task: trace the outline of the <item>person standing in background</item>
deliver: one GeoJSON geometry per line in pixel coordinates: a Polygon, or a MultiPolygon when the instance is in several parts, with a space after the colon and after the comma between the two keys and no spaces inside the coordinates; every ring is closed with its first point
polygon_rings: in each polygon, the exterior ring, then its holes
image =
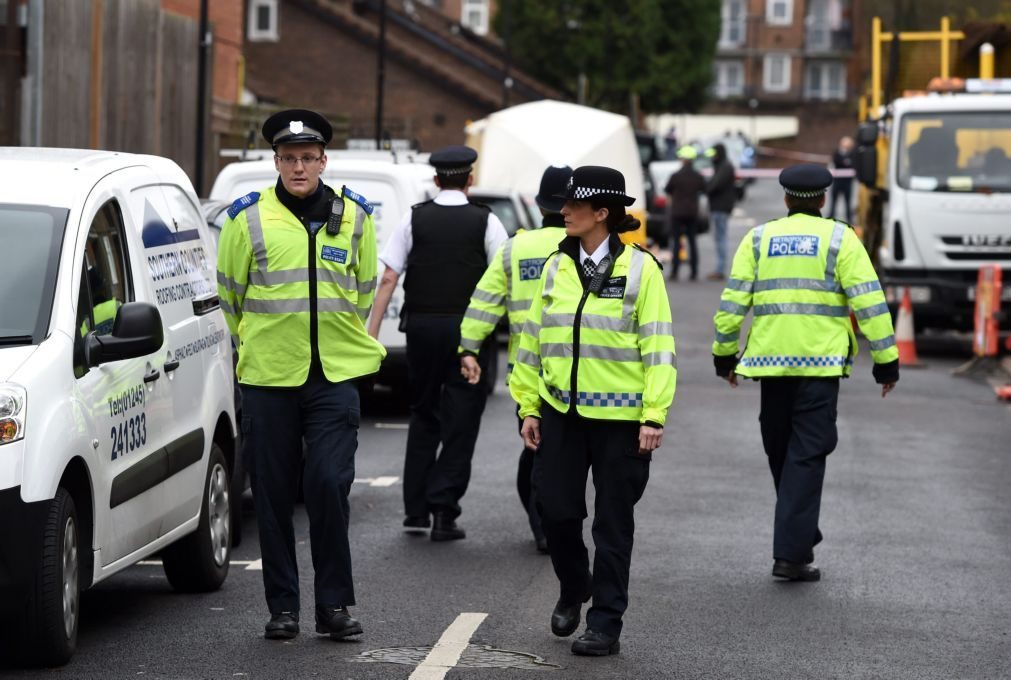
{"type": "Polygon", "coordinates": [[[677,150],[677,156],[682,162],[681,168],[671,176],[664,190],[669,197],[671,208],[671,226],[673,238],[671,269],[669,280],[677,280],[680,262],[681,240],[683,236],[687,238],[689,254],[690,272],[690,280],[697,280],[698,256],[696,239],[699,214],[699,196],[706,190],[706,182],[702,175],[693,167],[693,162],[697,157],[697,152],[694,147],[687,145],[677,150]]]}
{"type": "MultiPolygon", "coordinates": [[[[837,202],[841,198],[844,205],[847,223],[852,223],[852,215],[851,198],[853,179],[849,177],[834,177],[831,189],[831,201],[829,219],[835,219],[837,202]]],[[[853,151],[854,143],[852,138],[844,135],[839,141],[838,146],[832,157],[832,165],[834,170],[853,170],[854,166],[853,151]]]]}
{"type": "Polygon", "coordinates": [[[716,269],[706,277],[710,280],[723,280],[726,276],[727,254],[727,224],[736,199],[735,174],[734,166],[728,160],[725,146],[721,143],[716,143],[706,154],[712,158],[713,172],[705,188],[709,199],[716,253],[716,269]]]}

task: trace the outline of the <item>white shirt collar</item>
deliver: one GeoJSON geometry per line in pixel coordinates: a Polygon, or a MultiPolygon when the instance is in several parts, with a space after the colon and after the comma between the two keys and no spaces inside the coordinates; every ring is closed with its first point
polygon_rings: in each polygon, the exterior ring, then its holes
{"type": "Polygon", "coordinates": [[[592,255],[586,253],[581,242],[580,245],[580,264],[585,261],[588,256],[593,260],[594,264],[599,264],[604,257],[609,254],[609,238],[605,238],[592,255]]]}
{"type": "Polygon", "coordinates": [[[454,189],[444,189],[439,192],[433,201],[437,204],[445,206],[453,206],[466,205],[469,201],[466,194],[463,191],[454,189]]]}

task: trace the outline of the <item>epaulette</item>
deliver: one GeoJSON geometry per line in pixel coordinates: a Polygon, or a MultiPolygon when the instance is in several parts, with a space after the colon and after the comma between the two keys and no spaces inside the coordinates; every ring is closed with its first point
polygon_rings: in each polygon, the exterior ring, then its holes
{"type": "Polygon", "coordinates": [[[342,196],[349,198],[361,207],[367,215],[372,215],[374,208],[364,197],[351,190],[347,186],[342,186],[342,196]]]}
{"type": "Polygon", "coordinates": [[[258,201],[260,194],[254,191],[235,200],[227,210],[227,213],[230,219],[235,219],[237,215],[251,205],[258,201]]]}
{"type": "Polygon", "coordinates": [[[662,272],[664,270],[663,266],[653,253],[649,250],[643,247],[637,243],[633,243],[633,247],[646,254],[650,256],[657,265],[662,272]]]}
{"type": "Polygon", "coordinates": [[[491,213],[491,207],[486,204],[481,202],[468,199],[470,205],[481,208],[491,213]]]}
{"type": "Polygon", "coordinates": [[[424,201],[414,204],[411,206],[412,210],[416,209],[428,204],[433,203],[434,199],[430,199],[425,201],[424,201]]]}

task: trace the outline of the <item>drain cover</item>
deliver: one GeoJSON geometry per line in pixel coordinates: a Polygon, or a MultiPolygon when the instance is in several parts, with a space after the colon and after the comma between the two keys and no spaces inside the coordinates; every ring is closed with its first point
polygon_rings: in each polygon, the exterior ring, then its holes
{"type": "MultiPolygon", "coordinates": [[[[542,658],[530,653],[499,649],[486,645],[476,645],[472,644],[467,646],[457,664],[457,668],[490,668],[532,670],[557,669],[561,667],[547,662],[542,658]]],[[[370,650],[348,660],[354,662],[388,663],[417,666],[427,657],[431,649],[431,645],[422,647],[405,647],[370,650]]]]}

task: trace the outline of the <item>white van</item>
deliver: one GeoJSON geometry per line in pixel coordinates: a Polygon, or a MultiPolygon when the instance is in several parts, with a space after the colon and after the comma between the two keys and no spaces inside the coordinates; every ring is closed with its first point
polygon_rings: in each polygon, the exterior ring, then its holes
{"type": "MultiPolygon", "coordinates": [[[[337,191],[344,185],[367,199],[375,208],[374,216],[378,251],[382,252],[384,243],[413,205],[433,198],[438,193],[433,178],[436,171],[424,161],[398,161],[391,154],[385,159],[364,158],[344,158],[341,151],[330,151],[327,165],[322,180],[337,191]]],[[[216,179],[208,197],[213,201],[221,201],[229,204],[252,191],[259,191],[276,183],[279,176],[272,160],[257,160],[232,163],[224,167],[216,179]]],[[[398,285],[392,296],[380,329],[379,340],[387,349],[388,354],[377,377],[378,382],[398,386],[403,385],[406,380],[406,336],[398,329],[403,297],[402,284],[398,285]]],[[[383,275],[383,266],[380,261],[379,278],[383,275]]]]}
{"type": "Polygon", "coordinates": [[[54,665],[68,662],[76,647],[80,591],[160,550],[170,584],[182,591],[207,591],[220,587],[229,569],[231,501],[229,474],[236,457],[231,352],[226,325],[215,294],[215,249],[188,178],[174,162],[159,157],[81,150],[0,147],[0,240],[5,246],[0,275],[0,604],[9,609],[17,649],[31,663],[54,665]]]}

